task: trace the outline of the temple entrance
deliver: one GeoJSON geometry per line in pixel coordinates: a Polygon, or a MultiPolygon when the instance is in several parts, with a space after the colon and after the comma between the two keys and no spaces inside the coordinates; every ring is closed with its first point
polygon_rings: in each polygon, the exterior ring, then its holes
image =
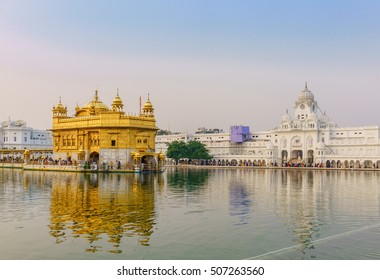
{"type": "Polygon", "coordinates": [[[148,156],[143,156],[141,159],[141,171],[155,171],[156,169],[156,162],[154,156],[150,156],[150,155],[148,156]]]}
{"type": "Polygon", "coordinates": [[[303,151],[301,150],[293,150],[291,154],[291,160],[296,160],[301,161],[303,158],[303,151]]]}
{"type": "Polygon", "coordinates": [[[307,164],[308,166],[312,166],[312,165],[314,162],[314,152],[313,150],[309,150],[307,154],[307,164]]]}
{"type": "Polygon", "coordinates": [[[92,152],[90,155],[90,159],[89,157],[90,162],[94,162],[98,163],[99,161],[99,153],[95,152],[92,152]]]}
{"type": "Polygon", "coordinates": [[[283,150],[281,153],[282,163],[285,164],[288,162],[288,152],[287,150],[283,150]]]}

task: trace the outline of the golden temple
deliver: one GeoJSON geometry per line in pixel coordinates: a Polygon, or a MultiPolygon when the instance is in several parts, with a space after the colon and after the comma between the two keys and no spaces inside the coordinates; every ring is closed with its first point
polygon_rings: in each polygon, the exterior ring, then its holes
{"type": "Polygon", "coordinates": [[[87,104],[82,107],[76,106],[74,115],[69,117],[67,107],[62,104],[60,99],[57,105],[53,107],[52,113],[53,153],[53,159],[57,162],[65,161],[82,169],[110,170],[131,171],[163,171],[164,154],[155,152],[155,137],[157,129],[153,106],[148,96],[146,103],[140,110],[139,114],[128,114],[124,112],[124,106],[118,92],[110,108],[99,99],[98,91],[96,90],[93,99],[87,104]]]}

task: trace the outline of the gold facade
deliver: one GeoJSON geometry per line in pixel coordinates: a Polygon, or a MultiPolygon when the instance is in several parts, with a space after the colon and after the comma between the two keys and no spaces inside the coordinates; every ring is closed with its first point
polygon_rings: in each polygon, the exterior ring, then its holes
{"type": "Polygon", "coordinates": [[[82,107],[76,106],[74,116],[68,116],[66,107],[62,105],[61,100],[53,109],[53,122],[52,126],[53,138],[53,147],[54,159],[59,161],[62,160],[80,164],[86,162],[90,164],[93,163],[102,168],[106,167],[110,169],[131,169],[143,167],[145,169],[154,170],[158,170],[162,168],[163,154],[155,153],[155,137],[157,129],[153,106],[149,98],[138,115],[127,114],[123,110],[124,106],[119,94],[115,97],[110,108],[99,100],[98,91],[96,91],[92,100],[87,104],[82,107]]]}

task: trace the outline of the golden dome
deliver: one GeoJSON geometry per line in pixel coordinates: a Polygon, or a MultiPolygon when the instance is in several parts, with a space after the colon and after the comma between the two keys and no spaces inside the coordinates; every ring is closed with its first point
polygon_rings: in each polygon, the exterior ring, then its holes
{"type": "Polygon", "coordinates": [[[165,159],[165,156],[163,152],[161,150],[159,154],[158,153],[158,158],[162,160],[165,159]]]}
{"type": "Polygon", "coordinates": [[[61,98],[60,96],[58,104],[54,107],[53,108],[53,116],[56,117],[66,117],[67,115],[67,107],[63,106],[63,104],[61,102],[61,98]]]}
{"type": "Polygon", "coordinates": [[[153,107],[153,106],[149,99],[148,100],[145,104],[144,107],[146,109],[152,109],[153,107]]]}
{"type": "Polygon", "coordinates": [[[91,101],[83,107],[83,109],[94,110],[96,111],[94,112],[105,111],[109,111],[109,110],[108,106],[103,103],[103,102],[99,100],[98,96],[98,92],[96,89],[95,94],[95,95],[92,101],[91,101]]]}
{"type": "Polygon", "coordinates": [[[55,110],[60,109],[65,109],[65,108],[61,102],[61,98],[60,96],[58,104],[54,107],[55,110]]]}
{"type": "Polygon", "coordinates": [[[122,105],[123,103],[120,97],[119,96],[118,92],[117,95],[114,99],[113,102],[113,104],[118,105],[122,105]]]}
{"type": "Polygon", "coordinates": [[[124,107],[123,103],[120,97],[119,96],[118,89],[117,91],[117,95],[114,99],[112,105],[112,109],[113,111],[117,111],[121,112],[123,111],[123,107],[124,107]]]}
{"type": "Polygon", "coordinates": [[[149,93],[148,95],[148,99],[146,103],[144,104],[143,111],[143,115],[147,117],[154,117],[154,109],[152,103],[151,104],[149,97],[149,93]]]}
{"type": "Polygon", "coordinates": [[[149,93],[148,95],[148,99],[144,105],[144,110],[148,110],[151,111],[153,110],[153,106],[151,102],[150,103],[149,93]]]}

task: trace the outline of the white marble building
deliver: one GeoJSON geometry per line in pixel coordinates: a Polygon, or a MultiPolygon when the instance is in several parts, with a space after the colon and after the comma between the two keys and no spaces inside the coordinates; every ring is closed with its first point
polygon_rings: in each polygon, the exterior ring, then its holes
{"type": "Polygon", "coordinates": [[[45,130],[39,130],[31,128],[26,126],[26,122],[21,120],[16,121],[5,121],[1,123],[0,132],[0,149],[22,150],[27,149],[52,149],[52,132],[45,130]]]}
{"type": "Polygon", "coordinates": [[[244,141],[238,143],[231,141],[231,133],[211,133],[183,134],[156,136],[156,147],[166,151],[166,143],[176,140],[196,140],[205,144],[213,158],[212,164],[223,165],[258,165],[262,166],[273,165],[296,165],[353,168],[380,168],[380,144],[379,139],[380,133],[379,126],[349,127],[341,128],[329,120],[326,114],[320,108],[312,92],[306,86],[298,95],[295,104],[295,108],[293,117],[286,111],[276,129],[259,132],[251,131],[249,137],[244,141]]]}

